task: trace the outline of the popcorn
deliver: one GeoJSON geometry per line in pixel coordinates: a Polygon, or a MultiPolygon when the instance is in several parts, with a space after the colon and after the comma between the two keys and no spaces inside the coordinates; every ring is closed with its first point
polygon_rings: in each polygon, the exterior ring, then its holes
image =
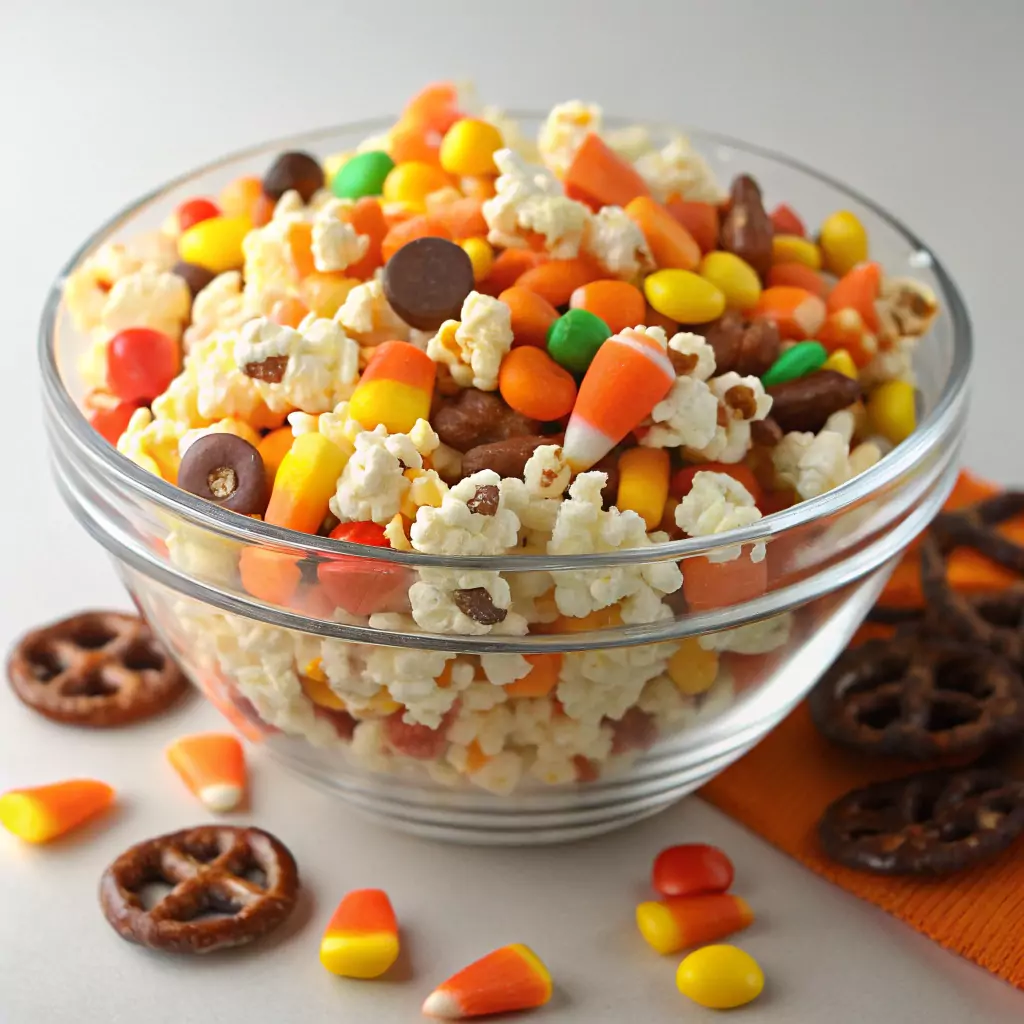
{"type": "Polygon", "coordinates": [[[655,266],[653,258],[642,231],[621,207],[607,206],[591,217],[584,236],[583,251],[589,255],[611,276],[629,280],[641,273],[653,270],[655,266]]]}
{"type": "Polygon", "coordinates": [[[461,322],[446,321],[427,345],[427,355],[435,361],[449,366],[454,380],[461,387],[473,387],[487,391],[497,390],[499,369],[503,357],[510,350],[513,339],[509,307],[496,299],[472,290],[464,301],[461,312],[461,322]]]}
{"type": "Polygon", "coordinates": [[[707,444],[692,449],[695,457],[701,460],[734,463],[743,459],[752,446],[750,422],[765,419],[771,410],[772,398],[766,394],[760,380],[754,376],[741,377],[735,370],[709,380],[708,385],[719,401],[718,420],[714,436],[707,444]]]}
{"type": "Polygon", "coordinates": [[[278,202],[272,220],[263,227],[250,230],[243,240],[244,270],[244,305],[255,315],[268,315],[276,301],[297,294],[297,282],[288,242],[292,224],[302,221],[302,215],[294,211],[287,192],[278,202]]]}
{"type": "MultiPolygon", "coordinates": [[[[708,536],[748,526],[763,518],[752,496],[742,484],[727,474],[702,471],[695,474],[691,489],[675,509],[675,523],[691,537],[708,536]]],[[[738,558],[742,549],[738,544],[709,555],[709,560],[715,562],[730,561],[738,558]]],[[[764,544],[756,544],[751,554],[751,560],[757,562],[765,556],[764,544]]]]}
{"type": "Polygon", "coordinates": [[[325,413],[352,396],[359,377],[359,347],[333,320],[315,318],[312,314],[295,330],[263,318],[250,321],[242,329],[234,348],[235,363],[242,372],[254,379],[256,389],[270,410],[280,412],[296,409],[312,414],[325,413]]]}
{"type": "Polygon", "coordinates": [[[584,232],[590,218],[590,211],[586,206],[565,197],[560,183],[544,168],[529,165],[509,149],[501,149],[493,155],[500,172],[496,182],[496,195],[483,203],[483,214],[489,228],[488,241],[495,245],[512,248],[528,245],[524,235],[534,232],[543,235],[547,252],[556,259],[574,258],[578,253],[584,232]]]}
{"type": "Polygon", "coordinates": [[[716,359],[714,350],[703,336],[688,332],[677,332],[667,344],[668,351],[673,354],[673,364],[680,375],[684,374],[697,380],[706,381],[713,375],[716,368],[716,359]]]}
{"type": "Polygon", "coordinates": [[[179,421],[155,418],[149,409],[142,407],[134,412],[117,444],[118,451],[143,468],[160,476],[164,479],[175,483],[180,462],[178,451],[179,442],[188,426],[179,421]]]}
{"type": "Polygon", "coordinates": [[[238,338],[235,332],[216,332],[207,338],[193,345],[186,357],[178,388],[179,393],[190,401],[194,398],[195,408],[203,423],[190,425],[198,425],[229,417],[243,419],[256,429],[280,425],[284,413],[274,413],[267,406],[257,386],[257,382],[242,372],[237,365],[234,353],[238,338]]]}
{"type": "Polygon", "coordinates": [[[450,653],[387,647],[370,647],[366,661],[365,676],[385,688],[394,700],[405,706],[403,721],[412,724],[421,724],[436,729],[459,696],[461,682],[467,686],[473,677],[470,669],[468,679],[463,672],[446,688],[439,686],[437,681],[454,655],[450,653]]]}
{"type": "Polygon", "coordinates": [[[356,438],[365,430],[361,424],[349,415],[349,402],[341,402],[330,412],[323,413],[318,417],[302,412],[292,412],[287,418],[295,437],[304,433],[319,432],[343,451],[349,454],[355,451],[356,438]]]}
{"type": "Polygon", "coordinates": [[[505,635],[524,635],[528,625],[521,616],[511,611],[511,594],[507,583],[497,572],[421,569],[419,580],[410,587],[409,594],[413,617],[419,627],[427,632],[469,635],[483,635],[493,632],[505,635]]]}
{"type": "Polygon", "coordinates": [[[808,432],[788,432],[771,452],[778,486],[791,488],[803,499],[812,498],[840,485],[853,476],[853,470],[850,464],[849,441],[844,435],[826,427],[816,435],[808,432]]]}
{"type": "Polygon", "coordinates": [[[410,329],[391,308],[384,294],[383,286],[378,277],[352,288],[334,318],[348,333],[365,345],[374,345],[387,340],[407,340],[410,329]]]}
{"type": "Polygon", "coordinates": [[[637,701],[646,683],[664,672],[673,648],[672,644],[649,644],[631,647],[567,653],[564,658],[561,676],[556,692],[565,712],[571,718],[597,725],[603,718],[620,719],[637,701]]]}
{"type": "Polygon", "coordinates": [[[440,507],[422,506],[418,510],[410,531],[410,539],[415,550],[429,554],[478,556],[502,554],[515,548],[520,524],[518,516],[509,508],[504,492],[504,483],[492,470],[483,470],[461,481],[443,495],[440,507]],[[494,488],[497,492],[497,509],[490,515],[473,511],[470,507],[480,488],[494,488]]]}
{"type": "Polygon", "coordinates": [[[635,161],[636,170],[645,180],[655,198],[662,202],[676,192],[683,200],[710,203],[716,205],[723,201],[725,196],[706,160],[694,150],[686,136],[676,135],[663,148],[642,154],[635,161]]]}
{"type": "Polygon", "coordinates": [[[559,178],[564,177],[579,147],[590,131],[600,135],[602,124],[602,109],[594,104],[585,104],[577,99],[553,106],[538,134],[538,149],[544,165],[559,178]]]}
{"type": "Polygon", "coordinates": [[[160,331],[175,339],[180,338],[183,325],[189,318],[191,306],[191,295],[183,279],[172,273],[143,268],[120,279],[113,285],[102,309],[101,320],[103,329],[111,335],[130,327],[145,327],[160,331]]]}
{"type": "Polygon", "coordinates": [[[652,427],[640,440],[641,445],[656,448],[671,448],[685,446],[695,449],[704,449],[715,439],[718,429],[718,399],[704,381],[687,376],[679,376],[666,396],[651,412],[652,427]]]}
{"type": "Polygon", "coordinates": [[[350,203],[331,198],[317,213],[312,223],[312,253],[316,270],[322,272],[341,271],[362,259],[367,253],[370,243],[369,237],[358,233],[352,225],[340,219],[339,215],[350,203]]]}
{"type": "Polygon", "coordinates": [[[542,445],[536,448],[526,463],[524,470],[524,480],[527,490],[531,496],[544,499],[559,499],[569,484],[571,477],[571,468],[565,460],[563,449],[558,445],[542,445]]]}
{"type": "Polygon", "coordinates": [[[204,339],[217,330],[230,331],[237,330],[251,317],[244,300],[241,275],[238,271],[230,271],[219,275],[197,294],[192,304],[191,323],[184,335],[186,348],[204,339]]]}
{"type": "Polygon", "coordinates": [[[372,521],[384,525],[398,514],[411,484],[404,474],[404,468],[422,468],[422,458],[407,434],[387,435],[384,426],[378,426],[374,431],[359,433],[355,439],[355,448],[338,481],[336,494],[330,501],[330,509],[341,522],[372,521]]]}
{"type": "Polygon", "coordinates": [[[787,612],[731,629],[703,635],[698,638],[698,643],[703,649],[713,651],[730,651],[740,654],[749,655],[764,654],[780,648],[789,642],[793,623],[793,614],[787,612]]]}

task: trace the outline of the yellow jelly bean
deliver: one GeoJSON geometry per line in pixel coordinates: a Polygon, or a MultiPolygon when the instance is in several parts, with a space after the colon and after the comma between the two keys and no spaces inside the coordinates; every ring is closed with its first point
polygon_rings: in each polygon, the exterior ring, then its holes
{"type": "Polygon", "coordinates": [[[857,368],[849,352],[845,349],[837,349],[828,356],[822,368],[840,373],[854,380],[858,379],[858,373],[857,368]]]}
{"type": "Polygon", "coordinates": [[[399,203],[416,212],[426,212],[426,197],[431,193],[451,186],[451,180],[442,169],[431,164],[419,161],[408,161],[396,165],[388,174],[383,185],[383,199],[385,203],[399,203]]]}
{"type": "Polygon", "coordinates": [[[501,133],[494,125],[481,120],[466,118],[454,123],[445,135],[440,146],[439,157],[442,168],[449,173],[459,176],[476,176],[498,173],[492,155],[504,145],[501,133]]]}
{"type": "Polygon", "coordinates": [[[480,282],[488,276],[495,262],[495,256],[493,248],[483,237],[472,237],[462,241],[460,245],[469,257],[473,268],[474,282],[480,282]]]}
{"type": "Polygon", "coordinates": [[[701,277],[710,282],[722,292],[725,298],[726,305],[730,308],[742,311],[752,309],[759,299],[762,291],[760,279],[752,266],[740,257],[730,252],[715,251],[707,254],[703,257],[698,271],[701,277]]]}
{"type": "Polygon", "coordinates": [[[218,274],[241,267],[244,262],[242,243],[246,235],[252,229],[252,223],[248,217],[240,216],[233,217],[217,216],[201,221],[182,233],[178,241],[179,256],[185,262],[202,266],[213,273],[218,274]]]}
{"type": "Polygon", "coordinates": [[[644,282],[644,289],[647,300],[657,312],[679,323],[693,324],[706,323],[716,319],[723,314],[726,304],[725,297],[721,289],[693,272],[673,268],[660,270],[648,276],[644,282]]]}
{"type": "Polygon", "coordinates": [[[811,269],[817,270],[821,268],[822,260],[821,250],[814,242],[798,235],[789,235],[782,234],[773,236],[772,245],[772,259],[773,265],[788,263],[799,263],[811,269]]]}
{"type": "Polygon", "coordinates": [[[871,392],[867,400],[867,415],[870,426],[874,431],[894,444],[898,444],[905,440],[916,428],[915,391],[914,386],[905,381],[893,380],[881,384],[871,392]]]}
{"type": "Polygon", "coordinates": [[[819,235],[819,243],[822,251],[825,268],[838,277],[842,277],[857,264],[866,261],[869,253],[867,233],[863,225],[856,215],[849,211],[839,211],[829,216],[822,224],[819,235]]]}
{"type": "Polygon", "coordinates": [[[746,952],[727,944],[704,946],[685,957],[677,969],[676,984],[680,992],[701,1006],[716,1009],[731,1009],[750,1003],[762,992],[765,980],[763,972],[757,962],[746,952]]]}
{"type": "Polygon", "coordinates": [[[620,511],[632,510],[644,519],[648,531],[656,529],[660,522],[668,495],[670,472],[670,460],[668,451],[664,449],[638,447],[625,451],[620,458],[618,466],[620,475],[616,504],[620,511]]]}
{"type": "Polygon", "coordinates": [[[678,690],[686,696],[695,696],[709,690],[714,683],[717,676],[719,664],[718,654],[714,651],[705,650],[699,643],[697,638],[686,638],[681,643],[668,662],[667,673],[678,690]]]}

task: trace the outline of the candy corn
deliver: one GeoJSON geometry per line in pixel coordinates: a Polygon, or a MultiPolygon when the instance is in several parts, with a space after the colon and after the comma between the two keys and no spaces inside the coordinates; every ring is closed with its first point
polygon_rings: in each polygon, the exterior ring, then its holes
{"type": "Polygon", "coordinates": [[[637,925],[645,940],[659,953],[668,954],[685,948],[712,943],[750,925],[755,918],[747,902],[736,896],[724,893],[712,893],[702,895],[674,897],[642,903],[636,909],[637,925]]]}
{"type": "Polygon", "coordinates": [[[350,892],[340,902],[326,928],[320,946],[320,960],[324,967],[333,974],[346,977],[367,979],[379,977],[396,961],[399,951],[398,926],[390,900],[384,891],[377,889],[363,889],[350,892]]]}
{"type": "Polygon", "coordinates": [[[551,976],[539,958],[525,945],[513,944],[494,951],[455,974],[431,993],[421,1008],[426,1015],[446,1019],[459,1019],[539,1007],[550,1001],[552,990],[551,976]]]}
{"type": "Polygon", "coordinates": [[[645,418],[670,389],[675,379],[675,373],[664,348],[654,339],[634,330],[628,330],[609,338],[600,346],[582,381],[566,432],[563,448],[566,459],[575,471],[582,471],[594,465],[645,418]]]}
{"type": "Polygon", "coordinates": [[[375,349],[350,400],[349,414],[369,431],[382,423],[390,433],[408,433],[419,419],[428,419],[435,380],[436,364],[424,351],[409,343],[398,341],[386,341],[375,349]]]}
{"type": "Polygon", "coordinates": [[[335,493],[337,482],[347,462],[347,456],[341,449],[322,434],[309,432],[296,438],[279,466],[270,500],[264,518],[267,523],[307,533],[316,533],[327,514],[329,500],[335,493]]]}
{"type": "Polygon", "coordinates": [[[230,734],[207,733],[182,737],[169,746],[166,751],[169,762],[192,792],[209,809],[216,812],[227,812],[238,806],[244,794],[246,785],[246,768],[243,748],[238,739],[230,734]]]}
{"type": "Polygon", "coordinates": [[[10,791],[0,796],[0,823],[12,833],[27,842],[39,844],[47,842],[69,831],[105,810],[114,800],[114,790],[104,782],[88,779],[76,779],[37,787],[10,791]]]}

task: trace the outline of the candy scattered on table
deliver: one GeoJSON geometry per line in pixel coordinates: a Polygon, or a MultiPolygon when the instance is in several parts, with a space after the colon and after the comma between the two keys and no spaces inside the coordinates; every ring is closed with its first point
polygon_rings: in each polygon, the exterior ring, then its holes
{"type": "Polygon", "coordinates": [[[77,779],[30,788],[11,790],[0,795],[0,823],[10,832],[24,841],[35,844],[46,843],[70,831],[103,812],[115,801],[115,791],[105,783],[90,779],[77,779]]]}
{"type": "Polygon", "coordinates": [[[435,989],[426,999],[422,1008],[424,1014],[437,1018],[454,1020],[535,1008],[546,1004],[552,996],[552,979],[546,967],[531,949],[521,944],[514,944],[495,950],[461,970],[435,989]]]}
{"type": "Polygon", "coordinates": [[[732,1009],[748,1004],[759,996],[763,990],[765,981],[763,972],[758,964],[749,954],[731,945],[723,944],[707,946],[690,954],[680,963],[675,981],[680,992],[701,1006],[713,1009],[732,1009]]]}
{"type": "Polygon", "coordinates": [[[636,911],[637,926],[644,938],[653,949],[662,954],[674,953],[682,949],[713,942],[748,927],[754,921],[754,915],[746,901],[734,895],[720,892],[695,895],[667,897],[659,901],[651,901],[638,904],[636,911]]]}
{"type": "Polygon", "coordinates": [[[388,970],[399,956],[398,924],[387,893],[377,888],[351,891],[342,899],[331,918],[321,940],[320,959],[324,967],[333,974],[346,977],[365,979],[377,978],[388,970]]]}
{"type": "Polygon", "coordinates": [[[170,763],[189,789],[210,810],[220,813],[228,812],[239,806],[246,792],[247,775],[244,751],[238,739],[230,734],[205,733],[182,737],[168,746],[166,753],[170,763]]]}
{"type": "Polygon", "coordinates": [[[726,854],[717,848],[706,844],[683,844],[663,849],[655,859],[652,870],[652,887],[663,896],[672,897],[689,896],[706,893],[719,893],[727,891],[733,883],[735,869],[726,854]]]}

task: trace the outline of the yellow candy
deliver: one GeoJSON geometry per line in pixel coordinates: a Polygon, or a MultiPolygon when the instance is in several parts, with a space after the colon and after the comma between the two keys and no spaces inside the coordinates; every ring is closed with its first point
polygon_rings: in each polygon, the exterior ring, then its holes
{"type": "Polygon", "coordinates": [[[494,251],[490,244],[482,237],[472,237],[462,241],[460,245],[469,257],[473,268],[474,281],[479,282],[488,276],[493,266],[495,259],[494,251]]]}
{"type": "Polygon", "coordinates": [[[772,264],[798,263],[815,270],[821,269],[822,258],[820,249],[814,242],[798,235],[774,235],[772,243],[772,264]]]}
{"type": "Polygon", "coordinates": [[[667,668],[668,674],[679,691],[686,696],[696,696],[709,690],[714,683],[717,676],[719,664],[718,654],[714,651],[709,651],[702,648],[696,638],[685,638],[670,659],[667,668]]]}
{"type": "Polygon", "coordinates": [[[718,1009],[731,1009],[750,1003],[762,992],[765,979],[761,968],[750,955],[730,944],[709,945],[690,954],[680,963],[676,977],[677,987],[681,993],[703,1007],[718,1009]]]}
{"type": "Polygon", "coordinates": [[[845,349],[837,349],[828,356],[822,368],[840,373],[852,379],[856,380],[858,376],[857,368],[849,352],[845,349]]]}
{"type": "Polygon", "coordinates": [[[265,517],[267,523],[308,533],[316,533],[326,514],[330,497],[334,496],[338,480],[348,460],[347,454],[322,434],[310,433],[297,437],[279,467],[265,517]]]}
{"type": "Polygon", "coordinates": [[[700,276],[718,288],[724,294],[726,305],[730,308],[742,311],[753,309],[761,295],[761,282],[755,270],[743,259],[732,253],[721,251],[707,253],[703,258],[699,268],[700,276]]]}
{"type": "Polygon", "coordinates": [[[451,181],[445,172],[434,165],[418,161],[408,161],[396,165],[388,174],[383,185],[383,202],[388,203],[399,203],[416,212],[424,212],[426,208],[426,197],[431,193],[451,186],[451,181]]]}
{"type": "Polygon", "coordinates": [[[670,467],[669,453],[665,449],[636,447],[623,452],[618,465],[620,476],[616,504],[620,511],[631,510],[640,515],[644,520],[648,531],[656,529],[661,520],[669,489],[670,467]]]}
{"type": "Polygon", "coordinates": [[[337,173],[352,157],[354,153],[350,151],[346,151],[329,155],[322,160],[322,165],[324,173],[325,181],[329,185],[337,173]]]}
{"type": "Polygon", "coordinates": [[[303,673],[299,678],[300,685],[306,697],[318,706],[333,710],[346,710],[346,704],[330,687],[325,679],[321,679],[303,673]]]}
{"type": "Polygon", "coordinates": [[[867,232],[856,215],[849,211],[838,211],[827,218],[822,225],[819,234],[819,243],[822,251],[825,268],[837,277],[842,277],[857,264],[866,261],[869,255],[867,232]]]}
{"type": "Polygon", "coordinates": [[[201,221],[182,233],[178,241],[179,256],[183,261],[201,266],[216,274],[239,268],[245,263],[241,244],[253,225],[248,217],[233,217],[217,216],[201,221]]]}
{"type": "Polygon", "coordinates": [[[504,145],[500,131],[494,126],[482,120],[465,118],[452,125],[442,140],[439,153],[440,163],[445,171],[458,176],[475,176],[498,173],[492,154],[504,145]]]}
{"type": "Polygon", "coordinates": [[[716,319],[724,312],[726,301],[723,292],[711,282],[692,272],[678,269],[663,269],[649,275],[644,282],[644,290],[648,301],[657,312],[679,323],[693,324],[706,323],[716,319]]]}
{"type": "Polygon", "coordinates": [[[345,277],[343,272],[314,272],[306,276],[299,285],[300,294],[305,305],[320,318],[332,319],[353,288],[362,283],[356,278],[345,277]]]}
{"type": "Polygon", "coordinates": [[[903,442],[916,428],[915,391],[914,386],[904,381],[894,380],[883,383],[870,393],[867,402],[867,411],[868,421],[873,431],[890,441],[894,445],[903,442]]]}

